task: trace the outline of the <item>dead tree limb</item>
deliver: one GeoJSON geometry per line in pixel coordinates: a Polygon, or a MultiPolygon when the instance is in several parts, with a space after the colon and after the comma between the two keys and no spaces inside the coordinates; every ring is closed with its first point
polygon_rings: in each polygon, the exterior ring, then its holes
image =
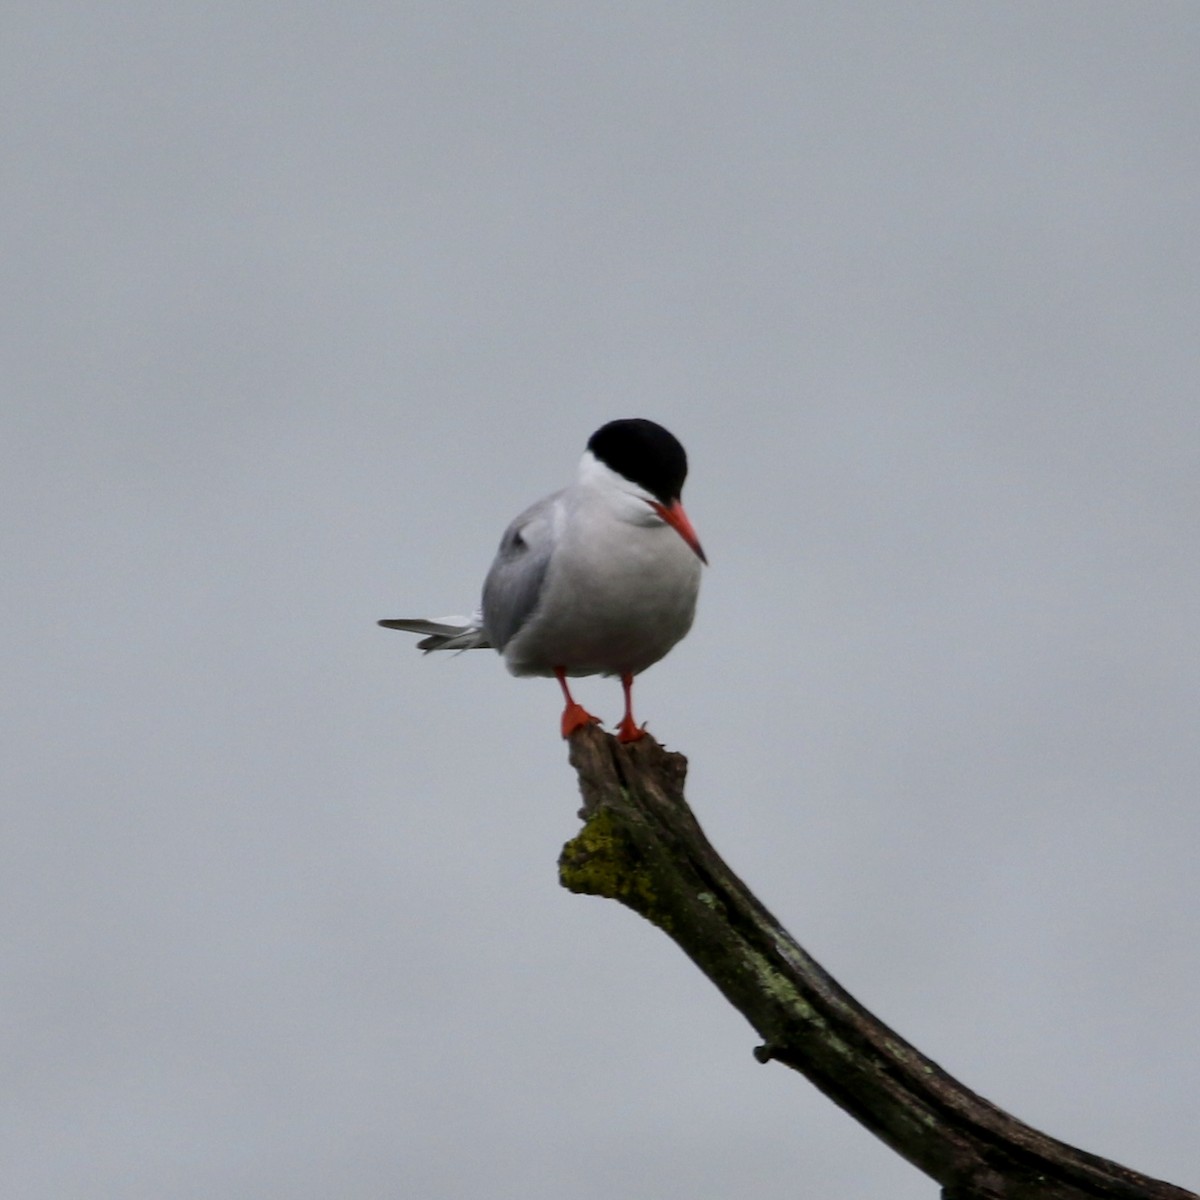
{"type": "Polygon", "coordinates": [[[868,1012],[799,946],[734,874],[709,843],[683,797],[687,760],[648,737],[625,746],[593,726],[570,738],[570,760],[578,774],[583,800],[581,832],[564,847],[559,864],[561,883],[571,891],[618,899],[672,937],[764,1039],[755,1052],[762,1062],[774,1059],[801,1072],[830,1098],[902,1156],[941,1185],[944,1200],[1198,1200],[1194,1194],[1067,1145],[1025,1125],[963,1086],[868,1012]]]}

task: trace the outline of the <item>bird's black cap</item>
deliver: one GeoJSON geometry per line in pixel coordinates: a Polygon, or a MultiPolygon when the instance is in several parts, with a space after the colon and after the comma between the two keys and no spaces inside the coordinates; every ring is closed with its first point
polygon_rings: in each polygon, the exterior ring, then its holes
{"type": "Polygon", "coordinates": [[[680,498],[687,471],[687,455],[680,442],[665,428],[648,419],[634,418],[612,421],[597,430],[588,441],[587,448],[597,460],[630,481],[644,488],[665,505],[669,505],[680,498]]]}

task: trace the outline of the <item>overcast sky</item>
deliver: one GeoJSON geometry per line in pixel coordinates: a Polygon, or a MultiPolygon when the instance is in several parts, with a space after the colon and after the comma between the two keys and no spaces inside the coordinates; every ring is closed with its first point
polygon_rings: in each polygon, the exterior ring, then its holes
{"type": "MultiPolygon", "coordinates": [[[[0,840],[0,1181],[5,1197],[589,1200],[934,1198],[937,1189],[790,1071],[753,1061],[754,1033],[664,936],[614,904],[561,891],[554,862],[578,823],[553,682],[512,679],[491,652],[426,659],[375,619],[470,610],[504,525],[522,506],[571,480],[588,434],[612,417],[649,416],[676,432],[692,459],[685,500],[710,559],[693,634],[639,682],[639,718],[691,761],[689,797],[715,844],[801,943],[868,1007],[975,1090],[1049,1134],[1177,1184],[1199,1187],[1200,803],[1200,7],[1193,3],[294,3],[10,3],[0,19],[0,108],[4,132],[2,384],[3,836],[0,840]]],[[[588,708],[616,721],[620,686],[598,679],[577,689],[588,708]]]]}

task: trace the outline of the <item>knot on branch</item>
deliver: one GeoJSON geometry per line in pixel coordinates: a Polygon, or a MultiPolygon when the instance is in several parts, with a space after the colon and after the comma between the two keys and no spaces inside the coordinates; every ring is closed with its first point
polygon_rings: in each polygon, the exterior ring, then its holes
{"type": "Polygon", "coordinates": [[[655,859],[661,855],[661,840],[650,827],[670,821],[670,814],[683,804],[683,783],[686,776],[686,758],[667,751],[649,735],[625,745],[594,726],[578,730],[570,739],[570,760],[578,773],[583,805],[580,815],[585,823],[578,835],[565,845],[559,859],[559,880],[569,891],[615,899],[670,933],[674,924],[662,900],[660,887],[655,881],[655,859]]]}
{"type": "Polygon", "coordinates": [[[573,893],[595,895],[616,900],[668,931],[671,923],[660,909],[651,875],[645,868],[632,841],[622,830],[613,814],[601,809],[589,817],[579,834],[563,847],[558,863],[560,883],[573,893]]]}

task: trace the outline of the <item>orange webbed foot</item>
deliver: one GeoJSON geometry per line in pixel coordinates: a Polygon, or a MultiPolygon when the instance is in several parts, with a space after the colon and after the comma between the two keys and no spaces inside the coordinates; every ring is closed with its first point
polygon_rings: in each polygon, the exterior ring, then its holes
{"type": "Polygon", "coordinates": [[[631,716],[627,715],[617,725],[617,740],[621,743],[630,743],[641,739],[646,736],[645,726],[638,726],[631,716]]]}
{"type": "Polygon", "coordinates": [[[583,707],[572,700],[565,708],[562,715],[561,726],[562,736],[565,740],[580,729],[600,723],[599,719],[586,711],[583,707]]]}

